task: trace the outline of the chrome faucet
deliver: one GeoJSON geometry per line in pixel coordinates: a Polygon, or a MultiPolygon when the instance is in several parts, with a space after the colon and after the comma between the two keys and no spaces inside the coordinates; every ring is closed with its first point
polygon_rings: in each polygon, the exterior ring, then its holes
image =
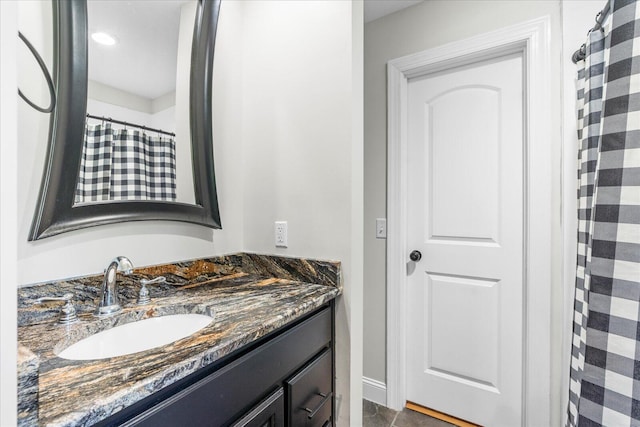
{"type": "Polygon", "coordinates": [[[122,310],[121,306],[118,299],[117,276],[117,271],[121,271],[127,275],[131,274],[133,270],[133,266],[130,260],[126,257],[122,256],[118,256],[112,260],[107,268],[106,268],[101,291],[100,303],[95,313],[98,316],[106,316],[114,314],[122,310]]]}

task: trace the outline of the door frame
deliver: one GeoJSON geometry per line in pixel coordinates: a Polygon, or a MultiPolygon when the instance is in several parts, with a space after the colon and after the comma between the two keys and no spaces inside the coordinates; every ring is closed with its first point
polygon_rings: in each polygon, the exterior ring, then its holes
{"type": "Polygon", "coordinates": [[[407,87],[409,79],[444,70],[513,53],[521,53],[523,59],[524,105],[524,196],[523,343],[523,387],[522,426],[550,425],[551,319],[552,189],[552,173],[551,116],[548,110],[551,100],[549,85],[550,39],[550,19],[546,16],[484,34],[392,60],[387,63],[388,134],[387,175],[387,388],[386,402],[388,407],[399,411],[406,403],[406,365],[405,361],[407,334],[406,301],[408,246],[407,213],[407,87]]]}

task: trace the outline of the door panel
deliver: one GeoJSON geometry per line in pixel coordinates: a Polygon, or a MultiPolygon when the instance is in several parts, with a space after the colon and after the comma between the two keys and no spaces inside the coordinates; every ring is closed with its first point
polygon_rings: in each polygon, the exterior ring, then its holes
{"type": "Polygon", "coordinates": [[[408,86],[408,219],[409,251],[417,249],[423,253],[422,261],[408,264],[408,330],[416,332],[407,337],[407,400],[478,424],[494,426],[513,426],[521,424],[523,320],[523,223],[524,146],[523,129],[523,82],[522,57],[518,54],[485,61],[410,80],[408,86]]]}
{"type": "Polygon", "coordinates": [[[424,104],[426,138],[431,142],[425,170],[429,172],[426,204],[430,211],[424,218],[430,220],[430,224],[426,224],[429,238],[469,240],[474,241],[496,241],[499,217],[498,196],[499,189],[498,168],[500,101],[498,88],[462,87],[445,93],[424,104]],[[458,178],[463,176],[473,176],[461,186],[458,178]],[[483,135],[482,143],[478,140],[478,135],[483,135]],[[475,206],[473,210],[468,209],[470,205],[475,206]]]}
{"type": "Polygon", "coordinates": [[[498,313],[500,294],[500,282],[491,280],[432,274],[427,273],[426,278],[425,307],[428,314],[426,321],[426,349],[424,371],[454,381],[462,380],[467,384],[476,383],[496,388],[498,384],[499,330],[498,313]],[[475,363],[468,363],[471,358],[475,363]],[[457,338],[451,341],[452,336],[457,338]]]}

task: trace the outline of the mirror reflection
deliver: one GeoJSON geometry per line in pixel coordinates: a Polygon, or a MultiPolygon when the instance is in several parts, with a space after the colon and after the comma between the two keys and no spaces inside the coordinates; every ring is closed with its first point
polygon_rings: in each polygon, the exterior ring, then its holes
{"type": "Polygon", "coordinates": [[[76,185],[74,206],[125,200],[173,201],[195,204],[189,119],[189,84],[191,49],[197,4],[195,0],[124,1],[102,0],[91,0],[87,2],[88,48],[88,71],[87,116],[81,162],[76,185]]]}
{"type": "MultiPolygon", "coordinates": [[[[29,237],[33,241],[84,228],[130,221],[180,221],[217,229],[221,228],[213,157],[212,84],[216,33],[221,0],[158,1],[144,0],[112,1],[74,0],[53,2],[54,34],[56,98],[55,114],[51,115],[48,149],[40,190],[29,237]],[[106,156],[111,163],[111,153],[84,153],[86,129],[109,134],[117,140],[116,121],[136,124],[122,125],[134,141],[148,138],[147,145],[155,144],[154,138],[170,137],[175,132],[175,201],[140,198],[126,196],[125,200],[91,200],[91,194],[104,192],[100,185],[111,186],[111,169],[103,166],[106,156]],[[105,57],[103,64],[94,66],[102,73],[104,67],[113,66],[101,76],[88,71],[89,41],[89,21],[93,32],[100,32],[96,28],[108,25],[95,23],[94,17],[107,14],[116,15],[110,26],[150,30],[158,48],[134,46],[132,55],[108,57],[106,49],[91,48],[92,58],[105,57]],[[140,55],[162,56],[170,43],[159,36],[169,24],[163,27],[152,12],[156,6],[160,8],[177,7],[161,13],[168,16],[179,16],[177,42],[172,65],[143,67],[150,59],[140,60],[140,55]],[[163,134],[129,118],[113,117],[109,124],[106,115],[115,115],[114,108],[123,113],[132,111],[150,116],[173,111],[174,116],[160,120],[160,130],[175,129],[163,134]],[[152,95],[132,92],[147,81],[152,80],[151,88],[162,87],[155,79],[159,68],[175,69],[174,83],[152,95]],[[127,98],[142,100],[145,108],[124,102],[127,98]],[[140,76],[132,86],[124,87],[118,81],[131,82],[133,74],[140,76]],[[98,119],[87,127],[87,112],[98,119]],[[98,105],[109,110],[87,111],[88,103],[95,109],[98,105]],[[81,201],[76,201],[79,184],[84,192],[81,201]],[[78,181],[83,157],[84,161],[82,181],[78,181]],[[89,78],[93,89],[88,102],[89,78]],[[94,11],[102,3],[107,8],[102,11],[94,11]],[[117,73],[123,73],[120,79],[110,79],[117,73]],[[168,102],[174,92],[175,103],[168,102]],[[96,94],[106,87],[100,96],[96,94]],[[146,68],[151,71],[139,73],[146,68]],[[94,130],[99,124],[100,132],[94,130]]],[[[134,166],[121,173],[128,180],[116,184],[121,186],[138,185],[136,174],[141,167],[134,161],[134,166]]],[[[126,32],[113,35],[112,48],[124,45],[126,32]]],[[[139,42],[144,38],[138,34],[130,39],[139,42]]],[[[152,185],[172,189],[171,184],[152,185]]]]}

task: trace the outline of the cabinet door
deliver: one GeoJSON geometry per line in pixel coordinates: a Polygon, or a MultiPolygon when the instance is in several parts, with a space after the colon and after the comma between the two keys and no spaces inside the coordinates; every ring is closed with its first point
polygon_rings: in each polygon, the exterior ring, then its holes
{"type": "Polygon", "coordinates": [[[230,427],[284,427],[284,392],[282,387],[280,387],[266,399],[230,427]]]}
{"type": "Polygon", "coordinates": [[[322,427],[326,425],[331,425],[331,419],[333,398],[332,383],[332,356],[331,349],[327,348],[301,371],[286,382],[289,406],[288,408],[289,426],[294,427],[322,427]]]}

